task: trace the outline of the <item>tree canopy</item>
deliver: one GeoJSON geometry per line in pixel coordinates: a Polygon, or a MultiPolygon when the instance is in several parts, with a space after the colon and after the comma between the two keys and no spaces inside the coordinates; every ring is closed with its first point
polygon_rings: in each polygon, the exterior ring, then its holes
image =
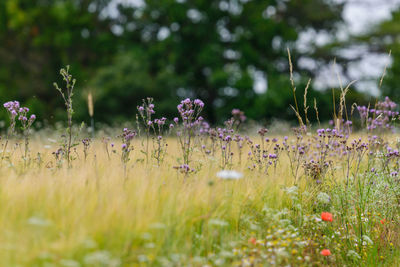
{"type": "MultiPolygon", "coordinates": [[[[138,4],[118,5],[116,10],[111,10],[112,1],[100,0],[2,0],[0,4],[0,84],[0,97],[6,100],[17,98],[30,104],[40,117],[53,122],[61,116],[62,102],[58,99],[52,83],[58,80],[58,70],[65,65],[71,65],[71,71],[77,78],[77,92],[80,92],[76,116],[80,121],[87,118],[85,100],[88,90],[93,91],[95,99],[96,119],[108,123],[132,117],[141,99],[147,96],[153,96],[160,112],[175,115],[177,100],[184,97],[200,97],[206,104],[205,116],[212,122],[221,121],[228,116],[232,108],[241,108],[253,119],[287,118],[293,114],[289,107],[293,99],[289,78],[289,65],[287,59],[287,48],[291,49],[294,71],[300,100],[308,77],[315,75],[297,61],[303,56],[313,57],[315,61],[329,59],[329,50],[317,50],[312,42],[306,51],[298,48],[299,36],[310,29],[334,35],[342,19],[341,14],[343,5],[331,0],[220,0],[216,1],[198,0],[146,0],[138,4]]],[[[319,92],[309,88],[310,97],[317,96],[323,105],[331,105],[330,93],[319,92]]]]}

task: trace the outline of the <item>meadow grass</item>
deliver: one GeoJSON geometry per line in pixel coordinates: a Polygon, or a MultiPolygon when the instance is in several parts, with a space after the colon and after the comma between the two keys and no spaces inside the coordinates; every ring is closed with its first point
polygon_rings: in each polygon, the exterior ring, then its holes
{"type": "MultiPolygon", "coordinates": [[[[86,161],[80,147],[76,148],[71,168],[66,164],[59,166],[43,138],[32,142],[30,153],[33,157],[27,167],[21,152],[17,147],[9,158],[3,160],[0,177],[0,266],[258,266],[284,265],[299,266],[340,266],[361,264],[365,266],[392,266],[398,264],[397,207],[392,207],[393,216],[389,217],[380,207],[384,191],[378,193],[377,197],[363,198],[361,184],[346,187],[341,160],[336,163],[337,169],[319,185],[302,173],[295,185],[288,159],[283,154],[275,171],[271,169],[268,173],[248,169],[249,163],[245,155],[240,165],[235,155],[231,168],[244,174],[243,179],[233,180],[220,179],[216,175],[221,169],[219,156],[207,156],[195,150],[191,164],[198,167],[196,172],[187,175],[175,169],[180,153],[177,138],[167,139],[168,149],[164,162],[159,166],[152,160],[147,165],[140,150],[142,143],[139,139],[133,142],[134,150],[125,169],[118,153],[112,153],[109,158],[100,139],[93,141],[86,161]],[[321,210],[333,212],[333,222],[324,222],[319,219],[321,210]],[[357,238],[360,224],[364,227],[364,234],[368,239],[364,245],[357,238]],[[357,212],[360,202],[364,202],[361,223],[357,223],[357,212]],[[327,258],[319,254],[323,248],[329,249],[333,254],[327,258]],[[329,195],[329,200],[319,200],[322,191],[329,195]],[[40,160],[34,158],[37,152],[41,153],[40,160]],[[343,199],[351,200],[343,206],[343,199]],[[379,221],[387,217],[384,224],[379,221]]],[[[392,205],[397,201],[391,197],[384,205],[392,205]]],[[[363,171],[370,167],[364,159],[362,165],[363,171]]],[[[395,144],[395,138],[388,137],[395,144]]],[[[370,175],[365,172],[363,177],[370,175]]]]}
{"type": "MultiPolygon", "coordinates": [[[[215,176],[219,169],[217,161],[197,160],[199,164],[208,165],[194,175],[186,178],[171,167],[177,163],[173,157],[168,157],[162,166],[149,166],[141,162],[130,164],[125,175],[119,156],[114,156],[108,159],[101,143],[97,142],[93,145],[90,156],[86,162],[82,158],[75,160],[73,168],[54,169],[54,159],[50,152],[41,156],[44,164],[40,167],[23,170],[22,162],[4,167],[1,175],[0,206],[1,226],[3,230],[0,234],[0,257],[4,266],[25,265],[47,261],[56,263],[62,259],[71,259],[82,260],[86,254],[97,250],[108,251],[123,262],[135,262],[142,253],[150,258],[173,254],[204,255],[214,252],[214,246],[233,241],[240,241],[241,230],[240,222],[248,207],[261,210],[264,204],[270,203],[275,205],[280,194],[279,187],[285,179],[257,177],[235,181],[219,181],[215,176]],[[216,229],[206,224],[212,218],[226,221],[227,225],[216,229]],[[201,240],[193,241],[196,234],[202,235],[201,240]],[[151,243],[151,249],[144,249],[145,243],[151,243]],[[86,248],[88,242],[94,247],[86,248]]],[[[43,151],[43,144],[35,143],[31,150],[43,151]]],[[[178,155],[177,147],[172,145],[169,149],[169,153],[178,155]]],[[[132,158],[139,158],[136,153],[132,158]]]]}

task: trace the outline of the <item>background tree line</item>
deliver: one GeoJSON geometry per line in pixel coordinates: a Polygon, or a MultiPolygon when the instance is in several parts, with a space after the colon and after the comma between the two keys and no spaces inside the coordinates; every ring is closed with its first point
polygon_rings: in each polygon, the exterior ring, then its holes
{"type": "MultiPolygon", "coordinates": [[[[1,0],[0,8],[0,98],[3,102],[14,99],[21,100],[43,119],[52,124],[63,117],[63,104],[52,86],[53,82],[59,81],[59,69],[66,65],[71,65],[71,72],[77,77],[76,120],[88,121],[86,100],[89,90],[94,93],[96,122],[114,123],[134,118],[136,107],[147,96],[154,96],[157,113],[173,117],[176,113],[176,103],[183,97],[200,97],[206,104],[205,117],[213,123],[220,122],[228,117],[232,108],[244,110],[250,119],[268,121],[274,118],[294,120],[295,116],[289,105],[294,102],[289,77],[289,66],[287,58],[287,48],[291,49],[297,98],[302,107],[304,89],[308,80],[318,74],[298,62],[303,58],[312,59],[317,68],[325,66],[335,57],[340,64],[346,64],[346,58],[340,56],[340,50],[351,42],[362,45],[368,44],[368,48],[382,52],[392,49],[393,61],[383,87],[383,93],[400,101],[400,93],[396,90],[399,79],[396,74],[400,69],[400,47],[398,39],[400,11],[394,12],[391,20],[386,21],[363,36],[352,36],[348,43],[339,42],[336,37],[339,29],[343,24],[342,12],[343,4],[329,0],[162,0],[145,0],[128,5],[117,5],[117,9],[111,8],[115,1],[105,0],[1,0]],[[298,45],[300,34],[310,30],[330,35],[331,41],[323,46],[313,42],[301,50],[298,45]],[[261,83],[266,90],[254,90],[261,83]]],[[[308,91],[309,106],[316,99],[321,121],[332,117],[333,104],[331,88],[316,90],[311,86],[308,91]]],[[[346,101],[351,105],[354,101],[363,104],[371,100],[371,96],[351,90],[346,101]]],[[[315,120],[315,114],[310,110],[310,120],[315,120]]],[[[336,98],[340,91],[334,90],[336,98]]]]}

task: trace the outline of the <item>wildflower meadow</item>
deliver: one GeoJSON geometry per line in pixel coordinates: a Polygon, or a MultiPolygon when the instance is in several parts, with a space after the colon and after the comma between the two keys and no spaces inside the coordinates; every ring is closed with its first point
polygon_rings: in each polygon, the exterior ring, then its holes
{"type": "MultiPolygon", "coordinates": [[[[346,92],[344,88],[330,123],[311,125],[307,117],[308,106],[304,105],[304,112],[293,106],[299,125],[284,133],[249,123],[243,111],[234,108],[224,125],[211,126],[203,117],[202,112],[206,104],[202,100],[187,98],[176,104],[176,116],[168,118],[157,112],[157,103],[150,96],[136,105],[136,118],[118,128],[95,128],[95,124],[84,125],[75,122],[73,103],[76,81],[68,68],[60,70],[65,84],[54,85],[65,104],[66,118],[65,127],[51,128],[34,127],[37,119],[22,103],[15,100],[2,104],[8,115],[7,130],[1,139],[0,180],[0,266],[321,266],[400,266],[399,212],[400,208],[400,140],[397,135],[398,105],[387,97],[369,106],[346,105],[346,92]]],[[[88,108],[91,118],[95,117],[95,106],[90,95],[88,108]]]]}

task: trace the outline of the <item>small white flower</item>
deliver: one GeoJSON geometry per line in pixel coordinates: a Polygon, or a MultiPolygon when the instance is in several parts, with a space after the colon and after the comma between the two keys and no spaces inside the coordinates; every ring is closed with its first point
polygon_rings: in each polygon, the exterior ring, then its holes
{"type": "Polygon", "coordinates": [[[363,235],[362,237],[363,241],[363,245],[373,245],[373,242],[367,235],[363,235]]]}
{"type": "Polygon", "coordinates": [[[361,257],[358,253],[353,250],[349,250],[346,256],[354,260],[358,260],[362,258],[361,257]]]}
{"type": "Polygon", "coordinates": [[[217,173],[217,177],[221,179],[228,180],[237,180],[242,178],[243,176],[243,174],[239,172],[232,170],[222,170],[217,173]]]}
{"type": "Polygon", "coordinates": [[[148,261],[148,257],[145,255],[141,255],[143,254],[139,255],[138,256],[138,261],[141,262],[147,262],[148,261]]]}
{"type": "Polygon", "coordinates": [[[214,226],[225,227],[229,225],[229,223],[223,220],[217,219],[210,219],[208,223],[210,224],[208,225],[214,226]]]}
{"type": "Polygon", "coordinates": [[[159,230],[164,229],[166,228],[166,225],[162,223],[158,222],[157,222],[155,223],[154,223],[150,225],[150,228],[155,229],[161,229],[159,230]]]}
{"type": "Polygon", "coordinates": [[[40,217],[32,217],[28,219],[28,224],[36,226],[45,227],[49,226],[53,223],[51,221],[40,217]]]}
{"type": "Polygon", "coordinates": [[[61,266],[66,267],[79,267],[82,265],[78,262],[73,260],[67,259],[61,259],[60,262],[59,262],[61,266]]]}
{"type": "Polygon", "coordinates": [[[328,205],[330,203],[331,199],[329,195],[323,192],[320,192],[317,196],[317,200],[322,204],[328,205]]]}

